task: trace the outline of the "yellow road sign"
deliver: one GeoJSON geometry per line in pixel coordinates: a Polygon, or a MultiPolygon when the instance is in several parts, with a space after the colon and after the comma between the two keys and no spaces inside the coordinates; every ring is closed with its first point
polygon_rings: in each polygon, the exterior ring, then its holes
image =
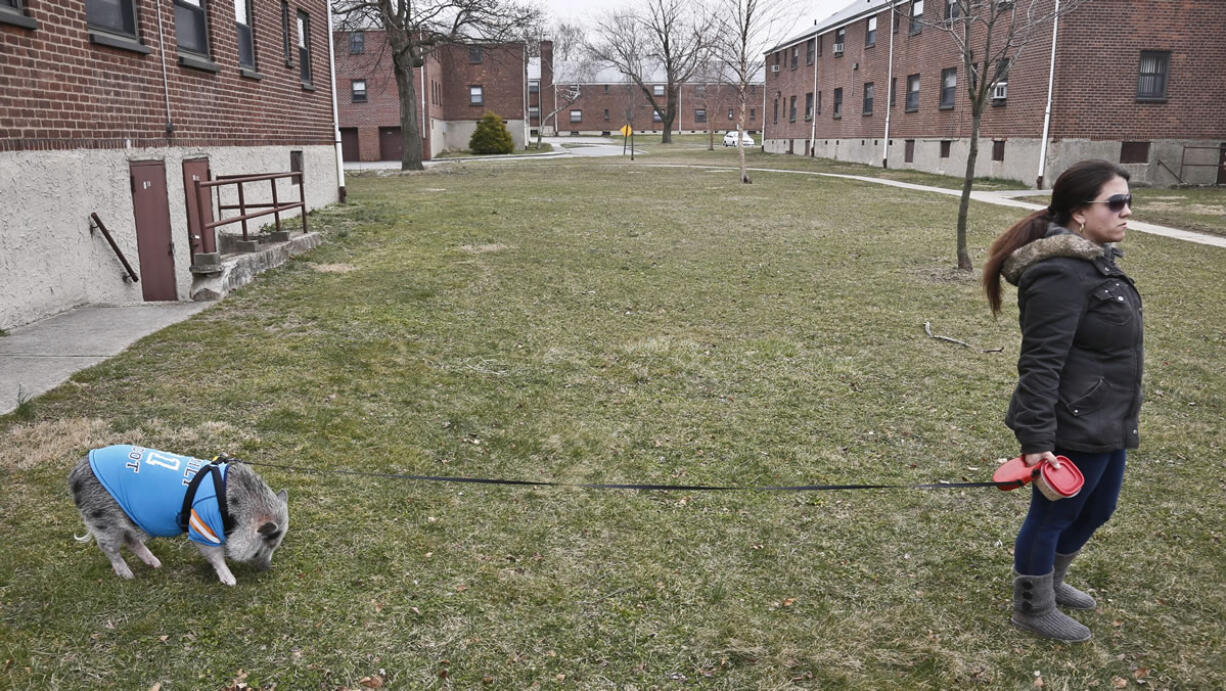
{"type": "Polygon", "coordinates": [[[628,123],[620,129],[620,133],[624,136],[630,136],[632,133],[632,128],[628,123]]]}

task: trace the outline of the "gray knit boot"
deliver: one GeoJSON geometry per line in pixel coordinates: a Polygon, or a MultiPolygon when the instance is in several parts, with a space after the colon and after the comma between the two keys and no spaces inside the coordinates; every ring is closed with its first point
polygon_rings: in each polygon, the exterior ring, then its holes
{"type": "Polygon", "coordinates": [[[1053,577],[1053,589],[1057,605],[1073,609],[1082,609],[1087,610],[1096,608],[1096,600],[1090,595],[1064,583],[1064,578],[1070,564],[1080,551],[1069,554],[1055,554],[1053,577]]]}
{"type": "Polygon", "coordinates": [[[1057,610],[1052,583],[1053,572],[1040,576],[1029,576],[1020,574],[1013,570],[1013,606],[1012,623],[1020,628],[1034,633],[1042,637],[1068,642],[1081,642],[1091,639],[1092,633],[1087,627],[1057,610]]]}

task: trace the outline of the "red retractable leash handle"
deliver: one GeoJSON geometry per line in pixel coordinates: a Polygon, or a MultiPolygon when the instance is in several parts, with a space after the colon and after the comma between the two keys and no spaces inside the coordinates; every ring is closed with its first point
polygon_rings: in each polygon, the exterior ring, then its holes
{"type": "Polygon", "coordinates": [[[1053,501],[1074,496],[1079,493],[1084,483],[1083,475],[1073,462],[1065,456],[1057,456],[1054,462],[1046,460],[1041,461],[1033,466],[1028,466],[1024,463],[1023,456],[1018,456],[1001,465],[993,474],[993,482],[1003,483],[998,486],[1003,492],[1019,488],[1032,481],[1036,481],[1036,486],[1045,496],[1053,501]]]}

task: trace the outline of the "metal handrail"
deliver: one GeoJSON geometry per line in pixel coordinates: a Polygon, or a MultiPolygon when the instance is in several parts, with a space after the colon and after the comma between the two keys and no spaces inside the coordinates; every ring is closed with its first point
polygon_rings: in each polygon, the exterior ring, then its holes
{"type": "Polygon", "coordinates": [[[134,283],[139,283],[139,277],[133,269],[105,226],[95,212],[91,212],[90,216],[91,228],[91,233],[95,227],[100,230],[114,252],[121,262],[127,273],[127,277],[134,283]]]}
{"type": "Polygon", "coordinates": [[[281,213],[296,208],[300,209],[303,232],[307,232],[308,226],[302,171],[244,176],[218,176],[216,180],[194,181],[198,203],[204,204],[200,193],[206,189],[228,185],[236,185],[239,205],[219,205],[219,210],[240,209],[240,216],[215,221],[202,225],[202,231],[211,231],[218,227],[237,222],[241,223],[243,240],[248,240],[248,231],[247,220],[271,214],[274,218],[277,231],[281,231],[281,213]],[[270,181],[273,204],[246,203],[243,185],[247,183],[270,181]],[[299,201],[280,205],[277,198],[276,181],[284,178],[296,179],[299,190],[299,201]],[[248,213],[247,208],[261,208],[265,210],[248,213]]]}

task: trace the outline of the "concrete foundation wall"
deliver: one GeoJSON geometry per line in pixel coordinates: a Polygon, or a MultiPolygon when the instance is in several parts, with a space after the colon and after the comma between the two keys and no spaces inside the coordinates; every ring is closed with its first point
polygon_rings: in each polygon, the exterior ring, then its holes
{"type": "MultiPolygon", "coordinates": [[[[123,267],[100,232],[90,232],[89,214],[96,212],[137,274],[141,274],[129,177],[129,161],[161,160],[165,167],[177,292],[180,300],[187,300],[192,280],[182,165],[184,159],[209,157],[212,176],[285,172],[290,168],[290,149],[303,151],[306,206],[313,209],[338,201],[335,149],[331,146],[179,147],[130,149],[85,149],[0,153],[0,188],[6,191],[5,213],[0,215],[0,329],[28,323],[85,304],[123,305],[143,302],[141,286],[125,281],[123,267]]],[[[269,197],[268,183],[251,183],[247,201],[261,201],[269,197]]],[[[283,181],[277,190],[281,201],[298,199],[298,189],[283,181]]],[[[252,220],[248,227],[253,231],[274,218],[252,220]]]]}
{"type": "MultiPolygon", "coordinates": [[[[477,121],[447,121],[444,127],[444,136],[439,140],[443,142],[443,148],[452,151],[467,150],[472,136],[477,126],[477,121]]],[[[523,149],[528,139],[528,129],[526,120],[506,120],[506,126],[511,135],[516,150],[523,149]]]]}
{"type": "MultiPolygon", "coordinates": [[[[1218,148],[1223,142],[1196,140],[1161,140],[1151,142],[1148,163],[1120,164],[1130,172],[1132,184],[1148,186],[1168,186],[1176,184],[1214,184],[1217,178],[1218,148]],[[1186,163],[1181,172],[1181,157],[1186,163]]],[[[914,140],[913,161],[905,162],[906,138],[891,138],[887,158],[889,168],[908,169],[958,177],[964,175],[970,139],[918,138],[914,140]],[[941,158],[941,144],[944,140],[950,142],[949,157],[941,158]]],[[[1010,138],[1004,140],[1004,156],[1002,161],[993,161],[994,139],[984,137],[980,141],[975,172],[975,177],[990,177],[1014,180],[1032,187],[1036,185],[1041,146],[1040,139],[1010,138]]],[[[1043,185],[1047,189],[1063,170],[1078,161],[1095,158],[1119,162],[1122,142],[1066,139],[1049,143],[1043,185]]],[[[814,142],[812,155],[817,157],[880,166],[883,158],[882,139],[819,139],[814,142]]],[[[774,138],[764,141],[764,150],[769,153],[804,155],[809,139],[774,138]]]]}

